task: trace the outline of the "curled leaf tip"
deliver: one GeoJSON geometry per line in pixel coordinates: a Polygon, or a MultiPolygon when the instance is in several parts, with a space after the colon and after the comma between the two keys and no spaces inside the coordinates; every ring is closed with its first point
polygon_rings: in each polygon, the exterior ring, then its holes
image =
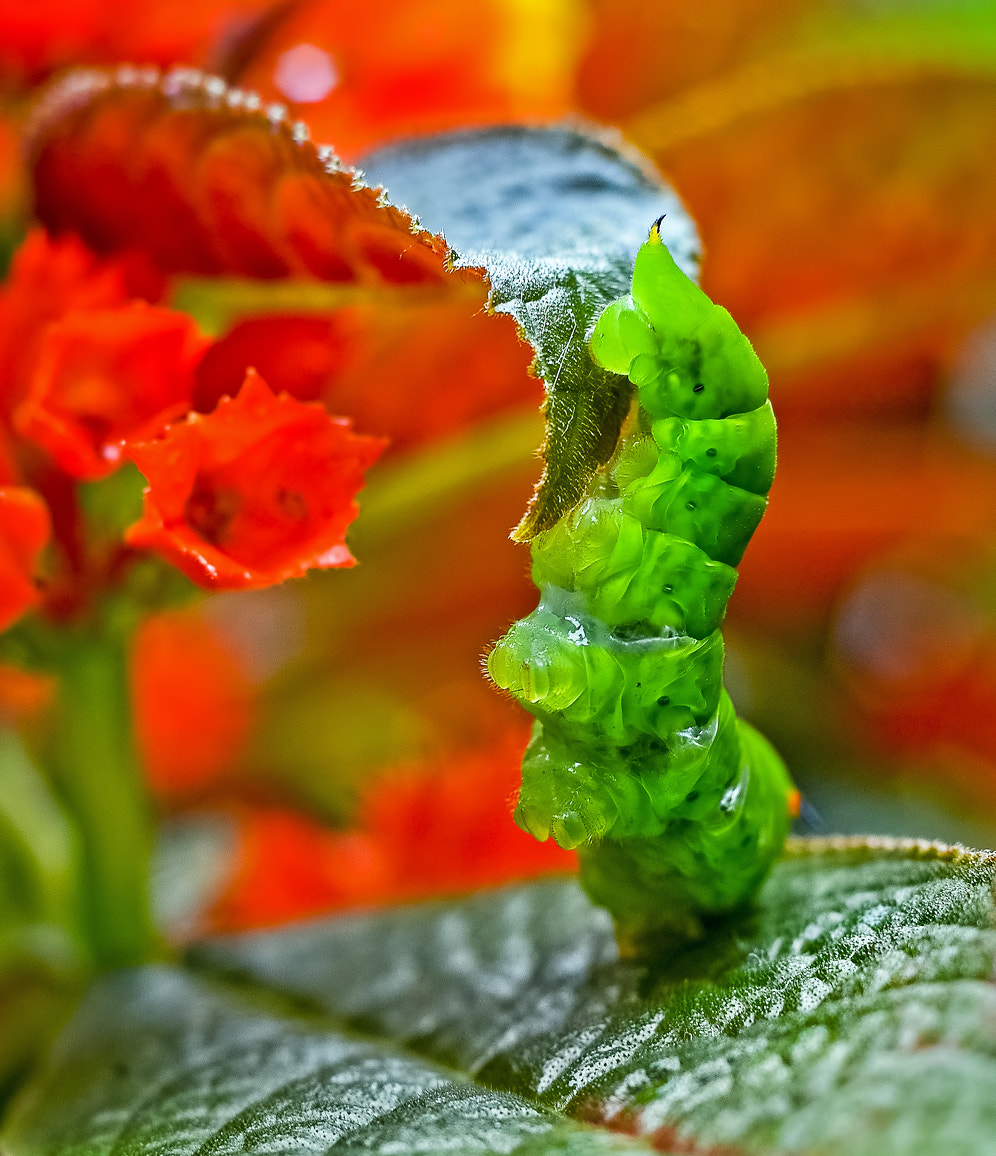
{"type": "Polygon", "coordinates": [[[597,470],[609,462],[617,447],[623,424],[631,402],[632,386],[627,378],[602,371],[592,363],[588,373],[572,377],[581,388],[549,389],[544,409],[546,436],[539,452],[543,462],[543,470],[525,514],[510,536],[516,542],[529,542],[539,534],[551,529],[581,503],[597,470]]]}

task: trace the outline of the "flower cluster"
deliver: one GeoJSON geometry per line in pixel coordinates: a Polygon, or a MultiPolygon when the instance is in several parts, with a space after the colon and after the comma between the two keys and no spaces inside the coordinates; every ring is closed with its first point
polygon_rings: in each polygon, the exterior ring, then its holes
{"type": "Polygon", "coordinates": [[[132,460],[148,478],[143,516],[126,533],[121,548],[154,550],[206,588],[260,587],[304,573],[308,568],[352,565],[344,534],[357,511],[354,500],[366,470],[381,452],[383,440],[354,433],[348,420],[330,415],[320,403],[274,395],[250,365],[234,399],[223,395],[212,412],[203,415],[192,408],[197,371],[211,345],[188,315],[147,299],[149,275],[141,285],[133,261],[98,257],[73,236],[54,240],[38,229],[17,252],[0,304],[6,348],[1,349],[6,486],[2,511],[8,581],[5,614],[8,623],[51,590],[63,591],[68,583],[96,594],[112,579],[106,561],[88,556],[78,523],[78,485],[107,477],[132,460]],[[47,565],[40,555],[50,525],[55,538],[47,565]]]}
{"type": "MultiPolygon", "coordinates": [[[[287,811],[286,769],[294,761],[268,675],[282,646],[254,625],[252,598],[224,625],[197,591],[259,591],[312,571],[353,567],[346,539],[366,472],[385,450],[402,461],[524,402],[535,409],[540,391],[510,320],[487,316],[481,275],[450,273],[447,246],[356,178],[279,111],[196,70],[118,67],[74,72],[44,87],[26,131],[36,223],[16,246],[0,296],[0,649],[0,710],[20,727],[45,778],[60,783],[90,856],[78,885],[96,910],[87,948],[103,963],[143,957],[150,931],[143,876],[152,832],[139,778],[164,810],[223,809],[237,825],[236,874],[215,912],[215,923],[250,923],[338,905],[465,887],[565,866],[558,848],[538,848],[509,822],[523,737],[505,742],[509,703],[496,703],[476,677],[485,706],[457,705],[468,721],[464,756],[424,757],[384,794],[367,779],[399,759],[388,743],[357,789],[365,802],[349,811],[348,735],[330,745],[327,774],[308,773],[308,792],[354,830],[338,831],[303,813],[287,811]],[[428,861],[425,838],[431,826],[447,834],[445,864],[428,861]],[[266,727],[281,752],[266,765],[266,727]]],[[[447,533],[446,550],[418,541],[419,562],[398,567],[383,594],[393,602],[402,580],[416,589],[400,633],[425,655],[424,635],[445,613],[432,569],[469,574],[460,556],[467,532],[447,533]],[[415,610],[427,594],[438,604],[415,610]]],[[[363,665],[339,654],[346,690],[328,688],[319,674],[305,734],[382,724],[368,708],[350,705],[363,665]]],[[[475,676],[480,646],[505,618],[500,602],[480,600],[495,624],[444,632],[468,651],[463,666],[475,676]]],[[[473,554],[481,579],[503,583],[489,548],[473,554]]],[[[353,615],[365,659],[378,653],[377,631],[353,615]]],[[[520,499],[491,513],[499,545],[520,499]]],[[[308,599],[304,584],[289,595],[299,616],[308,599]]],[[[371,563],[375,610],[382,558],[371,563]]],[[[439,745],[450,750],[462,737],[455,726],[439,745]]],[[[463,515],[481,521],[480,501],[463,515]]]]}

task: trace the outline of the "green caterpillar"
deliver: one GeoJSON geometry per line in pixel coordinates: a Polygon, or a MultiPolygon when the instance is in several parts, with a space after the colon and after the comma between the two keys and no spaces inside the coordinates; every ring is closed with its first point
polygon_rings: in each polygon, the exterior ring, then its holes
{"type": "Polygon", "coordinates": [[[594,900],[613,912],[620,944],[631,951],[664,939],[700,935],[704,919],[736,910],[750,899],[785,842],[794,791],[781,759],[761,735],[738,718],[722,683],[723,643],[718,627],[737,578],[735,568],[764,511],[775,468],[776,432],[764,367],[728,312],[715,304],[678,269],[660,237],[658,220],[636,258],[632,292],[604,309],[591,336],[591,355],[606,369],[629,377],[637,392],[615,455],[596,475],[582,504],[532,541],[532,574],[542,596],[537,610],[514,625],[488,656],[489,675],[537,718],[523,764],[516,822],[537,838],[579,850],[582,883],[594,900]]]}

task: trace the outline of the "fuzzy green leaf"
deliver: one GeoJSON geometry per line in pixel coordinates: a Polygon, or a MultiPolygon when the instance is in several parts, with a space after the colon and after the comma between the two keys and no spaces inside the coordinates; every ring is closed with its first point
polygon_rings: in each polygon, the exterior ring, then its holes
{"type": "Polygon", "coordinates": [[[754,913],[653,965],[619,961],[608,916],[590,904],[573,881],[558,880],[202,944],[191,959],[204,977],[177,969],[145,969],[112,976],[92,993],[57,1045],[48,1067],[23,1091],[2,1138],[5,1156],[304,1151],[581,1153],[611,1151],[818,1153],[822,1156],[989,1156],[996,1131],[996,933],[993,898],[996,855],[909,841],[820,840],[796,843],[776,868],[754,913]]]}
{"type": "Polygon", "coordinates": [[[609,918],[590,905],[573,882],[549,882],[448,904],[428,905],[210,945],[199,958],[285,989],[362,1027],[566,1114],[653,1137],[667,1151],[669,1140],[755,1152],[935,1156],[946,1149],[967,1156],[991,1153],[996,1124],[996,1007],[993,887],[996,857],[926,844],[840,841],[797,843],[769,880],[754,916],[651,968],[618,962],[609,918]]]}
{"type": "Polygon", "coordinates": [[[362,161],[367,180],[385,185],[393,202],[425,217],[421,224],[442,233],[457,252],[456,267],[485,269],[491,285],[491,309],[511,314],[536,352],[535,369],[546,385],[544,468],[532,505],[513,535],[524,541],[549,528],[579,502],[594,471],[612,455],[629,402],[629,381],[594,365],[586,343],[599,311],[630,289],[634,257],[655,219],[666,213],[661,235],[682,269],[694,277],[698,245],[695,228],[674,193],[649,169],[596,138],[569,130],[510,127],[452,134],[382,149],[362,161]]]}
{"type": "Polygon", "coordinates": [[[573,1123],[515,1095],[483,1088],[452,1072],[393,1047],[345,1033],[322,1019],[239,996],[177,969],[149,967],[111,976],[92,991],[57,1045],[52,1064],[23,1098],[4,1138],[4,1150],[17,1154],[86,1154],[211,1153],[320,1152],[333,1147],[337,1153],[561,1153],[573,1156],[649,1149],[573,1123]]]}

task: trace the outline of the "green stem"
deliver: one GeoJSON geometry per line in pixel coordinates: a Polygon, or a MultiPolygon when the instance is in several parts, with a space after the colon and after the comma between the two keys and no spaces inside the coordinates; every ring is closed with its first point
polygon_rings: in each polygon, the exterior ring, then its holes
{"type": "Polygon", "coordinates": [[[46,761],[56,787],[83,833],[84,918],[98,966],[120,966],[148,960],[156,943],[149,902],[148,883],[153,826],[150,806],[145,792],[132,729],[127,671],[126,632],[108,631],[100,635],[76,633],[60,653],[57,669],[60,679],[58,704],[45,747],[46,761]]]}

